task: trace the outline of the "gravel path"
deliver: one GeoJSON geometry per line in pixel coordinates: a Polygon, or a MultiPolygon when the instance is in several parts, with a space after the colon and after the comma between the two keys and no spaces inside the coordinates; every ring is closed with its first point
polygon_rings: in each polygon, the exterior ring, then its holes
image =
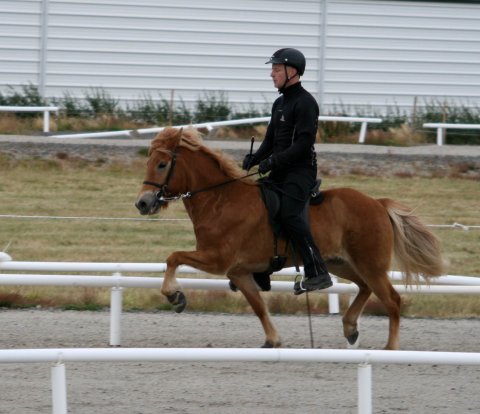
{"type": "MultiPolygon", "coordinates": [[[[357,367],[353,364],[261,363],[219,363],[70,363],[66,364],[69,412],[78,414],[107,413],[123,414],[178,413],[231,413],[240,414],[263,413],[287,414],[296,413],[357,413],[357,367]]],[[[373,369],[373,413],[418,413],[455,414],[480,412],[480,367],[429,365],[376,365],[373,369]]],[[[255,315],[200,314],[187,312],[179,315],[167,312],[154,313],[125,313],[122,318],[122,346],[127,347],[254,347],[263,343],[263,334],[255,315]]],[[[109,313],[35,310],[0,310],[0,348],[107,347],[109,332],[109,313]]],[[[0,413],[40,414],[51,413],[50,364],[2,364],[0,368],[0,413]]],[[[402,348],[406,350],[479,352],[480,319],[447,320],[425,319],[402,319],[402,348]]],[[[309,348],[308,321],[306,316],[273,316],[287,348],[309,348]]],[[[319,348],[344,348],[340,316],[314,316],[313,323],[315,346],[319,348]]],[[[365,316],[361,321],[362,347],[372,349],[382,347],[386,341],[387,318],[365,316]]]]}
{"type": "MultiPolygon", "coordinates": [[[[316,144],[320,175],[358,174],[392,176],[392,175],[409,176],[446,177],[450,176],[480,179],[480,146],[427,145],[407,147],[395,147],[354,144],[316,144]]],[[[0,135],[0,153],[19,158],[37,157],[42,158],[69,158],[76,157],[98,162],[114,160],[128,161],[138,156],[141,150],[149,147],[151,136],[147,139],[75,138],[64,139],[38,136],[16,136],[0,135]]],[[[250,142],[246,140],[242,141],[226,140],[207,140],[207,146],[224,150],[240,161],[249,150],[250,142]]],[[[257,141],[255,148],[260,145],[257,141]]]]}

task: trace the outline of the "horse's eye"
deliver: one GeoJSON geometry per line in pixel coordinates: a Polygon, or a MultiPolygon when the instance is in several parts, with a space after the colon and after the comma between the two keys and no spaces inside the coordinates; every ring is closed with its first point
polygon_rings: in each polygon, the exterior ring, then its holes
{"type": "Polygon", "coordinates": [[[157,167],[160,170],[164,169],[165,167],[166,169],[167,164],[168,163],[163,161],[159,163],[157,167]]]}

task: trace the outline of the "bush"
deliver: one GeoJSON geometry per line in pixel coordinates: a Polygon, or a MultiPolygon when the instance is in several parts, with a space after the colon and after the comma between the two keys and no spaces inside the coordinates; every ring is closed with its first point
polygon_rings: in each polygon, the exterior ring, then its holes
{"type": "Polygon", "coordinates": [[[211,122],[230,119],[231,111],[228,99],[223,91],[219,91],[218,98],[215,93],[204,93],[204,99],[198,98],[196,104],[194,112],[194,122],[196,123],[211,122]]]}
{"type": "Polygon", "coordinates": [[[122,111],[119,105],[119,100],[114,98],[108,93],[104,90],[99,88],[95,88],[90,91],[87,91],[85,100],[89,106],[87,107],[90,115],[93,117],[97,117],[103,115],[108,115],[112,116],[115,115],[122,116],[122,111]]]}
{"type": "Polygon", "coordinates": [[[161,124],[168,123],[170,119],[170,114],[171,110],[170,105],[167,100],[162,98],[158,101],[154,101],[150,96],[145,96],[145,98],[138,102],[137,101],[133,107],[127,106],[127,110],[126,112],[134,121],[152,124],[161,124]]]}
{"type": "MultiPolygon", "coordinates": [[[[30,84],[20,87],[20,92],[9,86],[7,95],[0,94],[0,105],[35,106],[53,104],[61,108],[61,115],[57,122],[58,130],[101,130],[106,128],[121,129],[131,129],[139,126],[166,125],[179,125],[266,116],[270,116],[270,102],[260,109],[251,104],[246,108],[236,108],[229,103],[228,96],[224,91],[214,92],[206,92],[197,99],[193,108],[189,108],[182,99],[172,102],[160,96],[156,100],[147,94],[133,104],[122,108],[120,101],[101,88],[94,88],[85,92],[85,97],[74,97],[66,90],[62,99],[43,99],[35,85],[30,84]]],[[[433,100],[414,108],[414,113],[408,113],[397,106],[389,106],[384,114],[370,107],[349,107],[341,104],[332,108],[330,115],[343,116],[378,117],[385,121],[380,124],[369,124],[367,143],[387,145],[411,145],[415,143],[434,143],[436,131],[432,129],[424,129],[422,125],[427,122],[467,123],[480,124],[480,107],[433,100]]],[[[323,142],[357,142],[361,123],[329,122],[321,122],[319,132],[323,142]]],[[[480,145],[480,130],[458,130],[448,129],[448,144],[457,144],[480,145]]],[[[252,131],[252,126],[229,127],[235,137],[249,136],[252,131]]],[[[5,124],[7,131],[0,125],[0,131],[20,133],[21,128],[13,128],[10,118],[5,124]]],[[[39,117],[39,113],[18,113],[14,117],[19,119],[39,117]]]]}
{"type": "MultiPolygon", "coordinates": [[[[4,95],[0,93],[0,105],[9,106],[43,106],[48,105],[46,101],[40,94],[37,86],[30,83],[22,86],[21,85],[20,92],[15,90],[12,86],[8,86],[8,94],[4,95]]],[[[30,118],[38,116],[38,114],[33,112],[24,112],[16,114],[20,118],[30,118]]]]}
{"type": "Polygon", "coordinates": [[[267,104],[261,109],[257,109],[254,105],[253,103],[250,103],[246,109],[240,109],[235,111],[232,115],[232,119],[241,119],[250,118],[263,117],[270,116],[270,111],[271,105],[267,104]]]}

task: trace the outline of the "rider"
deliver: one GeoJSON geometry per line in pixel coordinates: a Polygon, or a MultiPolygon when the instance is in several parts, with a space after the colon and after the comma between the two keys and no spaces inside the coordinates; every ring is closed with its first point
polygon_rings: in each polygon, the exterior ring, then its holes
{"type": "MultiPolygon", "coordinates": [[[[314,146],[318,124],[319,108],[313,96],[303,88],[299,79],[305,72],[306,60],[301,52],[292,48],[283,48],[276,51],[266,63],[272,65],[271,75],[274,85],[281,95],[273,103],[270,122],[263,142],[256,153],[245,155],[242,167],[246,170],[258,164],[260,173],[265,174],[270,171],[269,178],[281,191],[280,219],[282,227],[303,260],[305,277],[302,288],[306,290],[324,289],[331,286],[332,282],[326,266],[314,241],[308,225],[302,214],[316,180],[317,166],[314,146]]],[[[296,293],[303,292],[296,289],[296,293]]]]}

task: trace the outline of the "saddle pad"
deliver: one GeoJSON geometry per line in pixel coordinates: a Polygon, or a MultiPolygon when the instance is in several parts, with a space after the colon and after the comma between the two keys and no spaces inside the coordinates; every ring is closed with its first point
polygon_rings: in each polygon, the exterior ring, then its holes
{"type": "MultiPolygon", "coordinates": [[[[280,193],[274,183],[273,183],[267,179],[261,179],[257,181],[261,184],[259,186],[262,198],[269,214],[269,220],[275,236],[278,237],[285,237],[280,223],[278,218],[278,214],[280,210],[280,193]]],[[[311,192],[311,196],[306,203],[303,215],[305,220],[308,224],[308,205],[317,205],[321,203],[324,198],[323,194],[320,190],[321,180],[317,180],[311,192]]]]}
{"type": "Polygon", "coordinates": [[[277,218],[280,208],[280,198],[279,194],[275,191],[275,187],[270,183],[264,180],[259,180],[260,188],[261,195],[268,212],[270,224],[271,224],[274,233],[278,238],[282,231],[281,226],[277,218]]]}

